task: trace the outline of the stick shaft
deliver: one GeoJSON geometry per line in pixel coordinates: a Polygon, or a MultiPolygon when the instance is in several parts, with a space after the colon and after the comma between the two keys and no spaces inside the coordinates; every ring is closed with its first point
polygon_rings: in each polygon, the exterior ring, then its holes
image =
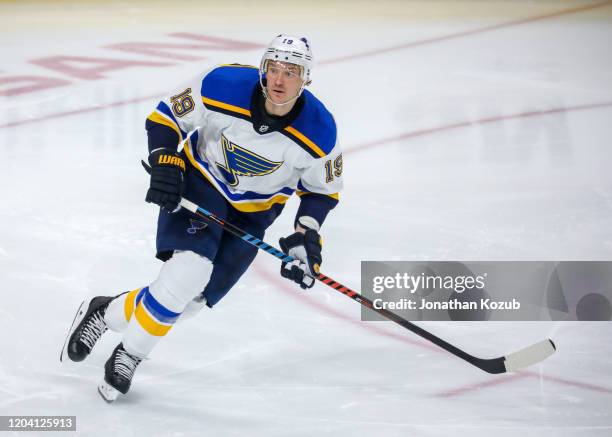
{"type": "MultiPolygon", "coordinates": [[[[447,351],[477,367],[489,373],[502,373],[506,371],[503,358],[487,360],[475,357],[405,319],[385,309],[376,308],[371,300],[346,286],[323,274],[319,273],[316,279],[337,291],[345,295],[369,309],[396,323],[447,351]]],[[[284,262],[291,262],[295,259],[236,226],[223,220],[204,208],[182,198],[181,206],[201,217],[208,219],[244,241],[274,256],[284,262]]]]}

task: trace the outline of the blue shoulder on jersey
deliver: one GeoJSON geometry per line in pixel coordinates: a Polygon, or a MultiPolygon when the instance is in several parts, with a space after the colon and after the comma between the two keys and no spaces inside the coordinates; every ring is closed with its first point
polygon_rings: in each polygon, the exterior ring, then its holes
{"type": "Polygon", "coordinates": [[[237,64],[219,66],[207,74],[202,80],[201,93],[203,104],[210,110],[245,119],[250,121],[251,117],[250,106],[253,89],[259,80],[259,75],[257,67],[237,64]]]}
{"type": "Polygon", "coordinates": [[[320,158],[325,156],[331,152],[335,145],[337,132],[335,122],[333,116],[317,98],[307,90],[304,90],[303,95],[305,100],[303,109],[294,122],[283,130],[282,133],[294,141],[315,158],[320,158]]]}

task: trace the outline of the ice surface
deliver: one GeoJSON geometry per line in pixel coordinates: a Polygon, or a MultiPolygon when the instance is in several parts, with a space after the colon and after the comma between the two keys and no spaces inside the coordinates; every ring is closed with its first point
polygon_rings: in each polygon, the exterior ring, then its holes
{"type": "MultiPolygon", "coordinates": [[[[0,415],[77,415],[77,435],[217,436],[443,436],[461,433],[472,436],[608,436],[612,434],[612,327],[609,323],[422,323],[424,327],[478,356],[499,356],[551,336],[559,350],[544,363],[516,375],[489,376],[387,322],[361,322],[359,305],[323,285],[303,294],[279,277],[277,261],[262,254],[235,288],[218,306],[174,328],[138,371],[130,395],[109,406],[95,392],[105,360],[121,337],[109,332],[86,362],[60,367],[59,352],[77,306],[86,294],[113,294],[150,283],[161,265],[153,258],[156,208],[143,202],[147,179],[138,162],[147,149],[143,121],[161,95],[182,81],[218,62],[258,63],[260,50],[203,50],[199,61],[172,60],[109,50],[106,45],[137,41],[179,43],[167,34],[189,32],[264,44],[280,31],[308,34],[319,62],[311,88],[335,114],[345,155],[346,188],[324,227],[324,272],[358,289],[361,260],[612,260],[611,211],[612,59],[606,46],[612,38],[610,5],[518,23],[525,19],[588,6],[588,2],[519,2],[259,3],[257,9],[239,2],[86,2],[3,2],[0,6],[0,92],[8,86],[3,77],[35,75],[70,80],[67,86],[0,98],[0,270],[3,298],[0,315],[0,415]],[[29,62],[36,59],[61,55],[171,62],[165,66],[108,71],[100,80],[77,79],[29,62]]],[[[265,238],[273,244],[290,229],[296,204],[294,200],[265,238]]]]}

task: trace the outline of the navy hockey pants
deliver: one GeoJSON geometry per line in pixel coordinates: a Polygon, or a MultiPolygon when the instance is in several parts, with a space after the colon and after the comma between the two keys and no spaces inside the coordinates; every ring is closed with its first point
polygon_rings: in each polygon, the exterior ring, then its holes
{"type": "MultiPolygon", "coordinates": [[[[157,232],[157,257],[163,261],[169,260],[175,250],[189,250],[206,257],[212,261],[214,268],[209,282],[203,290],[203,294],[210,308],[225,296],[247,269],[257,255],[257,248],[223,230],[221,227],[181,208],[177,213],[169,213],[160,209],[157,232]]],[[[258,238],[263,239],[266,230],[273,222],[283,209],[283,205],[275,204],[272,209],[260,212],[246,213],[237,210],[206,180],[191,169],[186,176],[185,198],[207,209],[220,218],[239,227],[258,238]]]]}

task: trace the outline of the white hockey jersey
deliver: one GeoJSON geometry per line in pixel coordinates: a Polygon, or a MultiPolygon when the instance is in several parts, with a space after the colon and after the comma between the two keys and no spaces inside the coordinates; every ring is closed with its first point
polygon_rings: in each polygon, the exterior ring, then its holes
{"type": "Polygon", "coordinates": [[[244,212],[264,211],[279,203],[283,204],[295,192],[301,196],[312,194],[328,196],[337,202],[342,185],[342,153],[336,142],[336,126],[333,117],[320,101],[306,89],[292,111],[277,124],[272,117],[262,117],[262,99],[257,68],[233,64],[216,67],[161,101],[148,120],[172,128],[183,142],[183,149],[190,165],[199,172],[238,210],[244,212]]]}

